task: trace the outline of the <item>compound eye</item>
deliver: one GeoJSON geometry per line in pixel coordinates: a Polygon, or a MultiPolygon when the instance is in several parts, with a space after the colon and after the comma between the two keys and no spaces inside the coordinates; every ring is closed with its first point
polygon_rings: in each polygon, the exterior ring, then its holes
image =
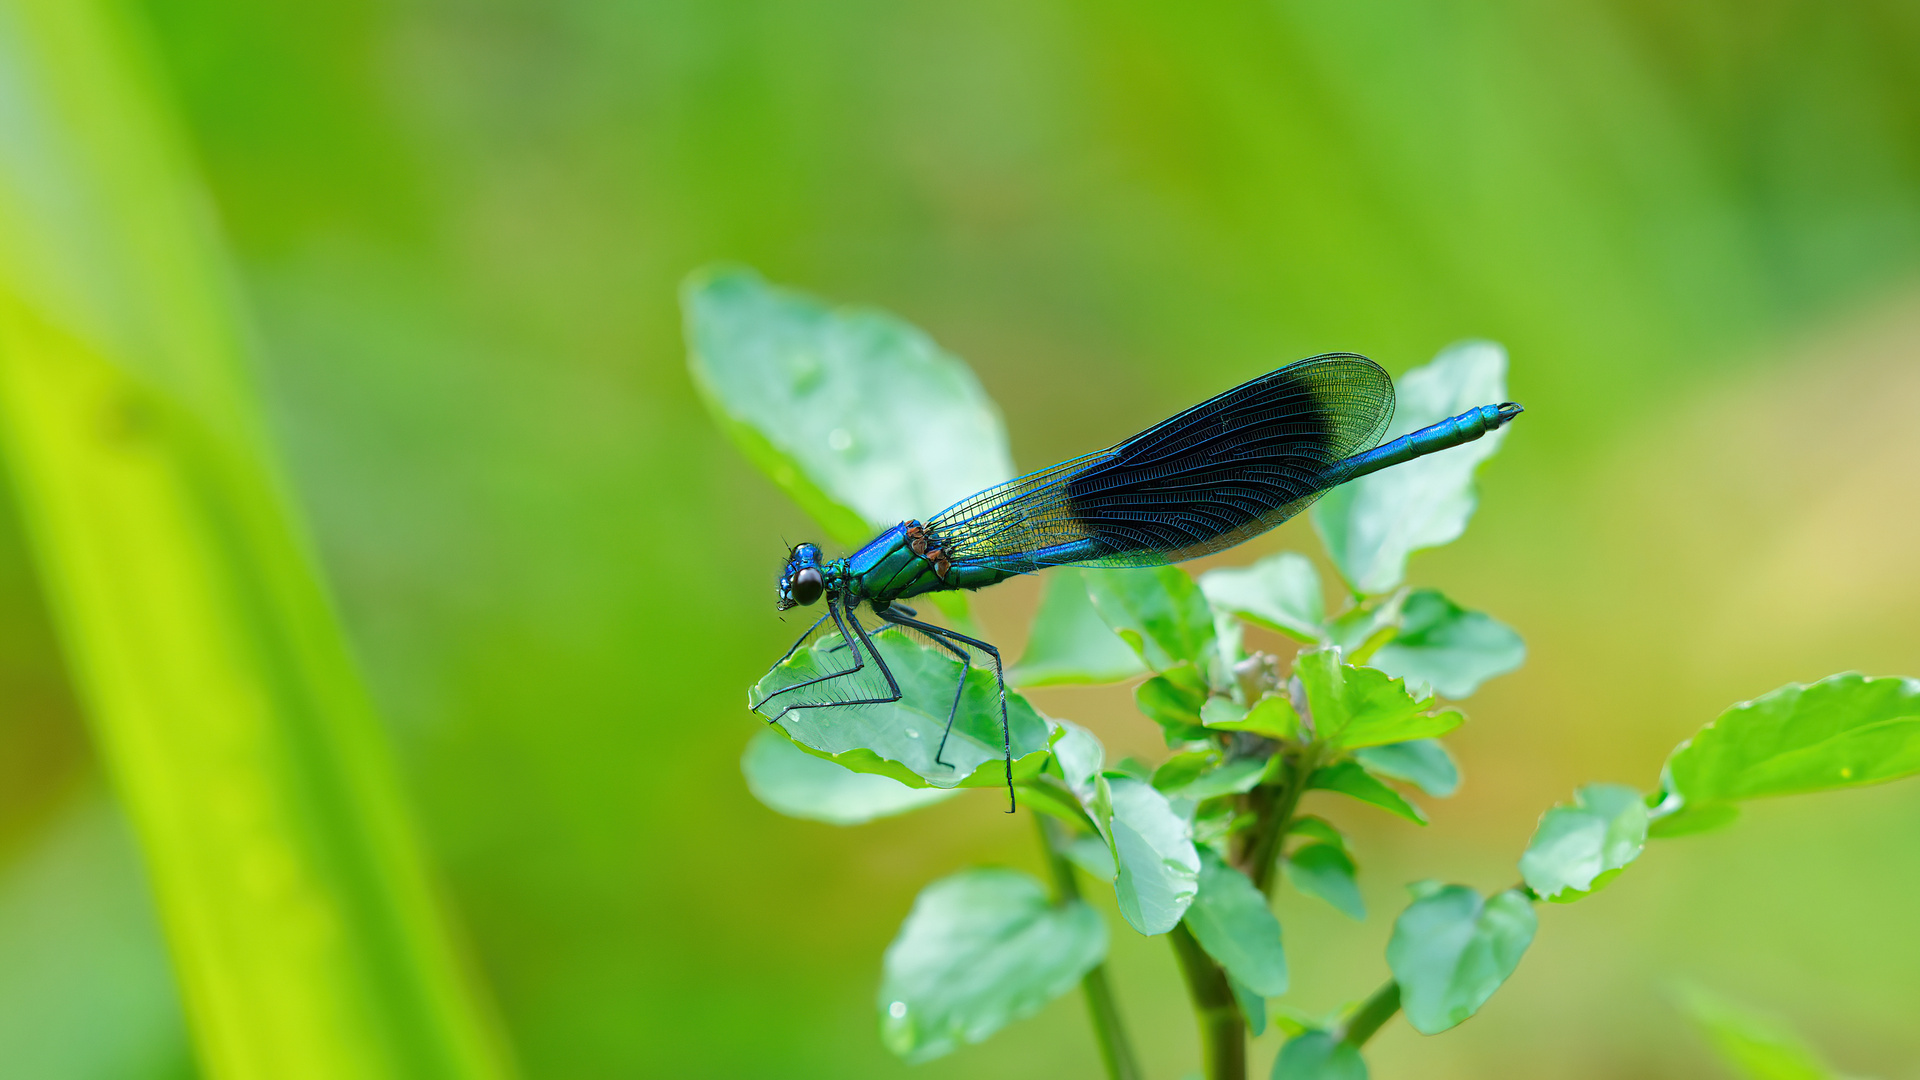
{"type": "Polygon", "coordinates": [[[803,606],[810,605],[819,599],[824,589],[824,580],[821,572],[818,568],[808,567],[801,570],[795,575],[790,590],[791,596],[796,603],[803,606]]]}

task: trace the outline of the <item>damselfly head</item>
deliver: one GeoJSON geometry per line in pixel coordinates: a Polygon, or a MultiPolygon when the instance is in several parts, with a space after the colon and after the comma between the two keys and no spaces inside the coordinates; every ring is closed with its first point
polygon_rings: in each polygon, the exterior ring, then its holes
{"type": "Polygon", "coordinates": [[[819,565],[820,549],[811,543],[803,543],[793,548],[779,581],[777,604],[778,609],[784,611],[796,606],[810,605],[819,600],[825,588],[825,577],[819,565]]]}

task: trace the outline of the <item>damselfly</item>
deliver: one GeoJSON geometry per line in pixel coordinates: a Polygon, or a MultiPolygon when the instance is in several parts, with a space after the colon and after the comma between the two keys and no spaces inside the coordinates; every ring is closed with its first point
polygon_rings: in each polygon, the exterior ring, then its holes
{"type": "Polygon", "coordinates": [[[1231,389],[1114,446],[989,488],[923,521],[907,520],[887,530],[850,556],[827,561],[817,544],[793,546],[779,580],[777,604],[781,611],[825,600],[825,611],[774,666],[776,670],[829,621],[845,666],[771,691],[751,707],[775,722],[792,710],[896,702],[902,690],[872,636],[892,628],[917,632],[960,661],[960,675],[936,759],[940,762],[959,710],[972,648],[991,661],[999,691],[1001,732],[1011,802],[1013,765],[1002,658],[993,644],[922,620],[900,601],[927,593],[983,588],[1011,577],[1057,566],[1137,567],[1175,563],[1236,546],[1286,521],[1337,484],[1476,439],[1507,423],[1523,409],[1513,402],[1481,406],[1378,446],[1395,410],[1395,395],[1388,373],[1363,355],[1332,353],[1301,360],[1231,389]],[[884,624],[871,631],[858,619],[862,603],[884,624]],[[871,663],[882,682],[861,677],[871,663]]]}

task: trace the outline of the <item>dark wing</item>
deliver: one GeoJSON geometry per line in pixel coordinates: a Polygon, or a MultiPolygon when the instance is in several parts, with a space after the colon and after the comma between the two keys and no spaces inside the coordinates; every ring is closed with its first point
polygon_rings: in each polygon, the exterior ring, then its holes
{"type": "Polygon", "coordinates": [[[1111,448],[1009,482],[966,499],[929,520],[928,528],[954,562],[986,563],[1022,573],[1054,565],[1144,566],[1178,562],[1238,545],[1296,515],[1329,487],[1333,464],[1372,448],[1385,432],[1395,408],[1391,377],[1372,360],[1353,354],[1328,354],[1302,360],[1229,390],[1111,448]]]}

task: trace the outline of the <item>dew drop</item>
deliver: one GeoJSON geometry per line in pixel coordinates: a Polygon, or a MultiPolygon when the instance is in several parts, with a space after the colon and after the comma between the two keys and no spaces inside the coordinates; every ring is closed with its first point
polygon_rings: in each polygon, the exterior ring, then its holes
{"type": "Polygon", "coordinates": [[[889,1005],[888,1010],[889,1015],[896,1020],[904,1018],[908,1010],[906,1003],[901,1001],[894,1001],[889,1005]]]}
{"type": "Polygon", "coordinates": [[[914,739],[918,739],[921,737],[920,732],[916,729],[909,729],[906,733],[909,738],[914,739]]]}
{"type": "Polygon", "coordinates": [[[844,428],[833,428],[827,436],[828,447],[837,452],[846,452],[852,448],[854,440],[850,432],[844,428]]]}

